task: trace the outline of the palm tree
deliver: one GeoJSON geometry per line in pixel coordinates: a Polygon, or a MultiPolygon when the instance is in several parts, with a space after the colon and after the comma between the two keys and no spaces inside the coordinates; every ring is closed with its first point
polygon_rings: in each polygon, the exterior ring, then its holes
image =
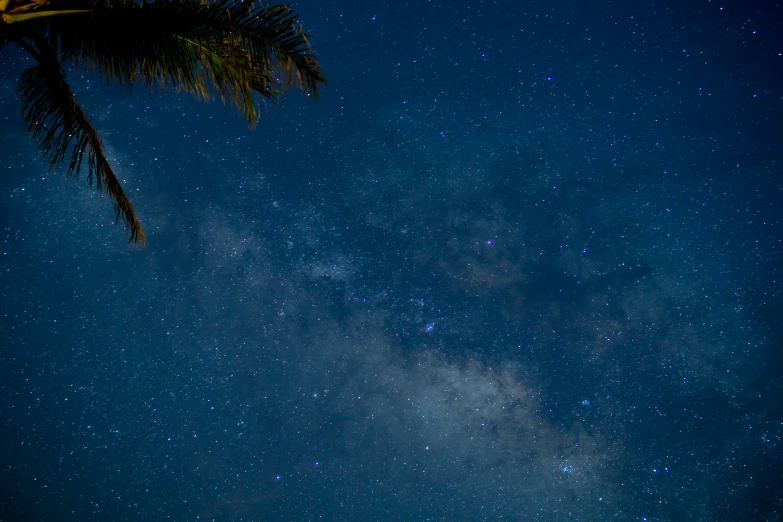
{"type": "Polygon", "coordinates": [[[318,85],[325,82],[319,64],[291,6],[281,5],[269,6],[234,0],[32,0],[0,0],[0,49],[11,41],[32,56],[37,63],[20,74],[18,86],[24,120],[52,170],[66,160],[69,175],[79,175],[85,154],[90,185],[94,176],[98,190],[105,189],[114,201],[116,222],[122,218],[130,232],[129,242],[145,243],[145,234],[105,155],[99,136],[78,104],[67,82],[63,64],[68,63],[77,68],[95,70],[102,79],[116,81],[128,87],[140,83],[150,86],[169,86],[207,101],[217,96],[236,107],[252,127],[259,119],[258,97],[275,101],[285,87],[298,89],[316,97],[318,85]]]}

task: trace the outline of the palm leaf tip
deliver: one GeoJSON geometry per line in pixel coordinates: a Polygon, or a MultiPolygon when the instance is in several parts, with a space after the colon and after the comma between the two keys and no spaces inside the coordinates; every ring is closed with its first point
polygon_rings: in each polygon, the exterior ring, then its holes
{"type": "Polygon", "coordinates": [[[64,161],[69,153],[68,174],[76,176],[80,174],[83,158],[87,155],[88,179],[91,185],[94,176],[98,190],[106,190],[115,203],[115,221],[122,219],[130,231],[129,242],[145,244],[145,235],[137,217],[119,182],[106,159],[101,141],[96,131],[77,103],[66,80],[64,72],[48,48],[39,41],[39,63],[23,72],[19,78],[18,92],[22,100],[22,116],[33,138],[38,140],[39,149],[48,160],[50,169],[54,169],[64,161]]]}

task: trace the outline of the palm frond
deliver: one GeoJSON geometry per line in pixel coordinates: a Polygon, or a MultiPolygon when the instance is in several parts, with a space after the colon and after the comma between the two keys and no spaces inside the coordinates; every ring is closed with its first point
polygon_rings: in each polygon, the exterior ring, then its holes
{"type": "Polygon", "coordinates": [[[102,77],[118,80],[129,87],[138,80],[151,86],[166,84],[208,100],[216,94],[225,102],[233,103],[252,123],[259,114],[251,92],[275,100],[283,86],[294,87],[314,96],[318,95],[318,85],[325,82],[319,64],[309,45],[308,36],[296,23],[296,15],[290,6],[284,5],[253,7],[249,4],[228,0],[207,3],[196,0],[155,0],[139,3],[126,0],[111,2],[107,0],[71,0],[66,3],[72,9],[92,5],[91,14],[46,19],[50,44],[58,46],[64,56],[80,64],[94,67],[102,77]]]}
{"type": "Polygon", "coordinates": [[[130,232],[129,242],[145,242],[145,235],[129,201],[125,195],[105,156],[100,138],[86,116],[78,105],[67,82],[65,75],[53,52],[46,43],[39,40],[36,44],[38,63],[22,73],[19,80],[18,92],[22,100],[22,116],[33,137],[38,140],[40,151],[48,158],[50,169],[54,169],[65,160],[69,152],[68,175],[78,175],[81,171],[83,157],[87,155],[88,180],[91,184],[95,177],[97,189],[106,189],[115,204],[115,220],[123,219],[130,232]]]}
{"type": "Polygon", "coordinates": [[[285,87],[296,88],[317,97],[319,84],[325,83],[319,64],[309,44],[309,36],[301,27],[291,6],[283,5],[266,6],[240,0],[0,0],[0,46],[11,40],[26,49],[39,63],[21,74],[18,90],[23,103],[23,118],[53,168],[67,160],[69,174],[79,175],[85,153],[89,182],[95,177],[98,188],[108,191],[115,203],[116,221],[122,217],[129,230],[131,242],[145,241],[144,233],[132,208],[106,158],[98,135],[77,103],[67,83],[61,64],[68,59],[78,66],[92,67],[105,79],[116,80],[129,87],[137,83],[153,86],[168,85],[208,101],[217,96],[236,107],[253,125],[258,119],[257,95],[275,100],[285,87]]]}

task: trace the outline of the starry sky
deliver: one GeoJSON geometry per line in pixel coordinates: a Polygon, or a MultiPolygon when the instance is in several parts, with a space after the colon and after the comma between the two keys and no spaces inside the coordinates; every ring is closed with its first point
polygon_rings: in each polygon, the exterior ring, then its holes
{"type": "Polygon", "coordinates": [[[59,171],[49,173],[21,119],[15,80],[31,60],[7,45],[0,62],[0,393],[0,520],[431,521],[530,520],[779,520],[783,513],[783,296],[781,292],[783,240],[783,10],[778,2],[757,0],[619,1],[414,0],[365,2],[298,0],[295,5],[329,82],[314,101],[295,91],[266,108],[256,129],[219,101],[207,105],[171,90],[123,89],[82,70],[68,75],[78,100],[100,133],[109,158],[147,233],[147,248],[131,247],[106,195],[59,171]]]}

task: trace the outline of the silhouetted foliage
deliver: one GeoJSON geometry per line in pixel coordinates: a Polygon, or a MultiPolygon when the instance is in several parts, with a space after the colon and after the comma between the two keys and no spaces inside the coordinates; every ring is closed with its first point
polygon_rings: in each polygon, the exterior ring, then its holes
{"type": "Polygon", "coordinates": [[[67,82],[63,64],[96,71],[100,77],[129,86],[140,83],[150,86],[171,86],[208,102],[216,96],[236,107],[254,126],[260,114],[255,95],[275,101],[285,87],[299,89],[314,97],[324,79],[305,32],[296,22],[297,16],[288,5],[265,5],[241,1],[155,0],[141,2],[128,0],[0,0],[0,49],[10,41],[25,50],[38,62],[20,75],[18,87],[24,120],[53,170],[67,158],[68,174],[79,175],[85,153],[89,182],[95,178],[98,189],[105,189],[114,201],[117,222],[121,217],[130,231],[130,242],[145,242],[145,233],[105,156],[100,138],[77,102],[67,82]]]}

